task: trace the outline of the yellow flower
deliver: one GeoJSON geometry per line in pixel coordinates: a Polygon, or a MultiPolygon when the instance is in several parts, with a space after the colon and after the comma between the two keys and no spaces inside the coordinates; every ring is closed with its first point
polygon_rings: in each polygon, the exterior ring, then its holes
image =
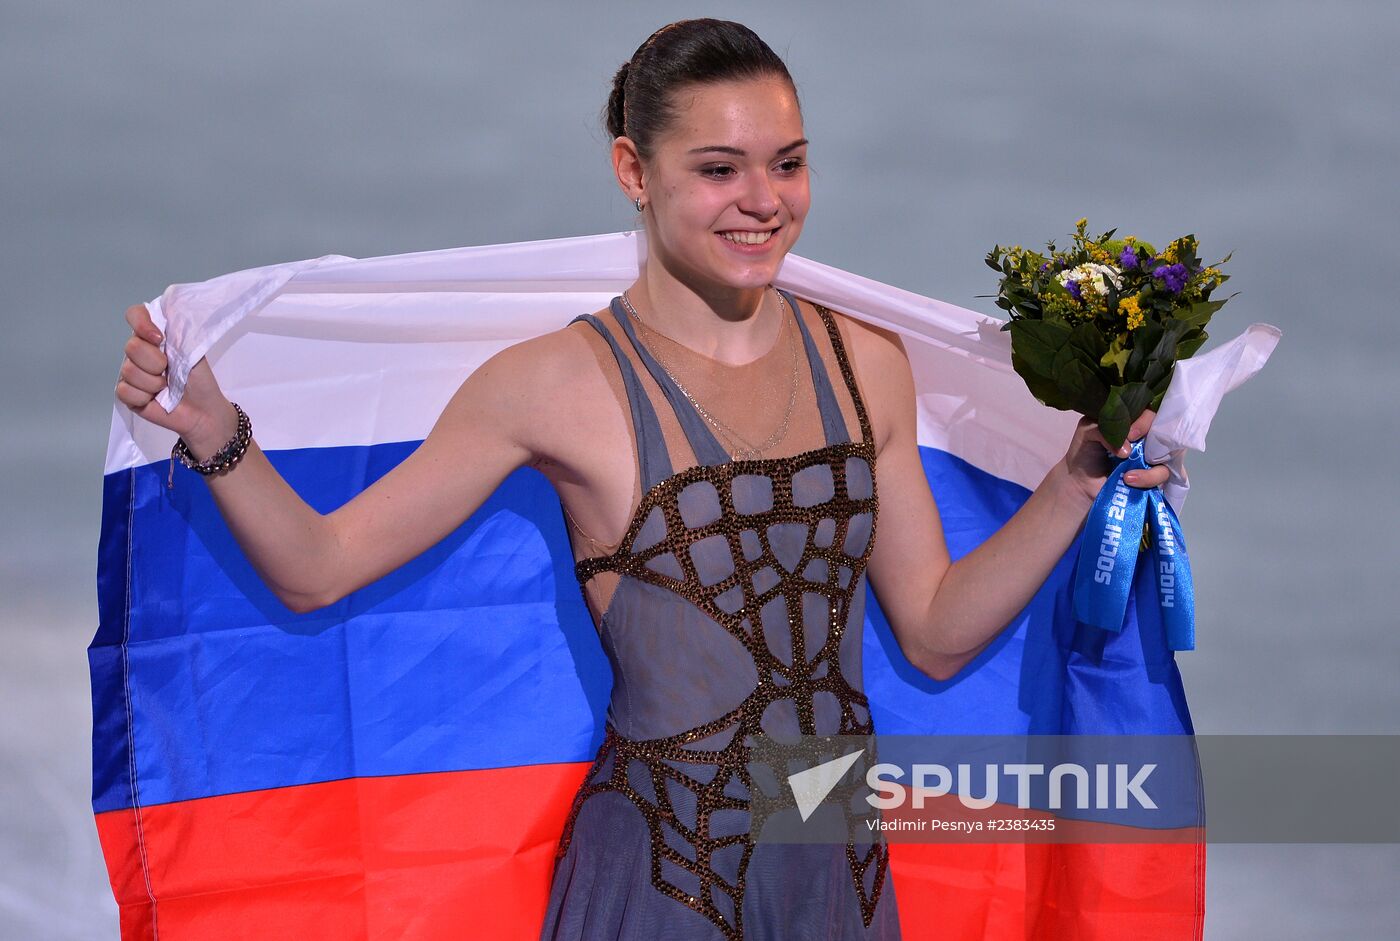
{"type": "Polygon", "coordinates": [[[1132,235],[1124,236],[1123,241],[1130,244],[1136,242],[1136,236],[1132,235]]]}
{"type": "Polygon", "coordinates": [[[1178,239],[1173,240],[1162,254],[1162,258],[1170,263],[1174,263],[1180,260],[1180,251],[1185,247],[1189,245],[1194,246],[1194,240],[1187,237],[1183,237],[1178,239]]]}
{"type": "Polygon", "coordinates": [[[1134,295],[1119,299],[1118,311],[1125,316],[1127,329],[1132,330],[1142,325],[1145,321],[1145,316],[1140,308],[1139,301],[1140,295],[1134,295]]]}

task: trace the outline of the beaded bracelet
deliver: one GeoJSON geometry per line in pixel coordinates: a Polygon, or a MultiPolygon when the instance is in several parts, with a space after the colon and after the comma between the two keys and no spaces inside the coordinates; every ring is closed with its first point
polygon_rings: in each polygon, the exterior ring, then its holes
{"type": "Polygon", "coordinates": [[[173,489],[174,462],[177,459],[186,467],[206,476],[212,475],[231,468],[239,462],[246,452],[251,439],[251,420],[237,402],[232,403],[237,415],[237,428],[231,439],[220,449],[204,461],[196,461],[183,438],[178,438],[172,450],[169,476],[167,487],[173,489]]]}

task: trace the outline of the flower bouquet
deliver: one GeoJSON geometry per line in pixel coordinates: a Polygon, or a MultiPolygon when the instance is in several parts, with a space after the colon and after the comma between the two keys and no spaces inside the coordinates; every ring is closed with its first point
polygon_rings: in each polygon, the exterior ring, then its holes
{"type": "MultiPolygon", "coordinates": [[[[1162,251],[1131,235],[1115,240],[1113,228],[1094,239],[1086,235],[1087,219],[1078,219],[1072,248],[1059,252],[1051,241],[1047,253],[994,246],[985,263],[1002,274],[995,303],[1012,317],[1001,329],[1012,332],[1012,364],[1039,402],[1058,409],[1075,411],[1094,419],[1115,452],[1124,442],[1134,421],[1147,409],[1159,410],[1177,361],[1193,355],[1207,338],[1205,326],[1227,299],[1211,300],[1211,293],[1230,277],[1219,270],[1230,255],[1211,265],[1201,265],[1194,234],[1175,239],[1162,251]]],[[[1158,488],[1144,490],[1128,486],[1121,477],[1128,470],[1147,467],[1140,442],[1133,442],[1129,457],[1120,459],[1100,491],[1084,525],[1074,585],[1074,608],[1079,621],[1120,632],[1140,553],[1152,550],[1155,557],[1154,575],[1167,642],[1170,650],[1194,649],[1194,590],[1184,539],[1176,515],[1158,488]]]]}
{"type": "Polygon", "coordinates": [[[1012,317],[1001,329],[1012,332],[1012,363],[1035,397],[1045,405],[1095,418],[1103,436],[1115,449],[1123,443],[1133,422],[1148,408],[1159,409],[1177,360],[1189,357],[1207,340],[1206,324],[1228,299],[1212,300],[1210,294],[1230,277],[1219,270],[1230,255],[1209,266],[1200,264],[1194,234],[1175,239],[1160,253],[1149,243],[1132,236],[1114,239],[1115,228],[1094,239],[1086,236],[1087,219],[1078,219],[1072,248],[1058,252],[1053,242],[1047,243],[1048,255],[1015,246],[1004,250],[996,245],[985,258],[987,264],[1002,274],[995,303],[1012,317]]]}

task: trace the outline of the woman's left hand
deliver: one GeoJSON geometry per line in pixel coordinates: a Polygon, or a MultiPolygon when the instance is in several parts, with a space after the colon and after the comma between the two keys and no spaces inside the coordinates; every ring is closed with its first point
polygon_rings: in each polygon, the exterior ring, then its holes
{"type": "MultiPolygon", "coordinates": [[[[1069,482],[1091,502],[1095,499],[1116,463],[1112,456],[1112,450],[1098,428],[1095,420],[1081,416],[1067,452],[1061,463],[1061,469],[1069,482]]],[[[1124,477],[1125,483],[1141,489],[1150,489],[1166,482],[1170,477],[1169,469],[1164,465],[1149,465],[1148,469],[1127,472],[1124,477]]],[[[1126,457],[1131,453],[1131,442],[1143,439],[1157,413],[1149,408],[1132,425],[1127,439],[1117,453],[1119,457],[1126,457]]]]}

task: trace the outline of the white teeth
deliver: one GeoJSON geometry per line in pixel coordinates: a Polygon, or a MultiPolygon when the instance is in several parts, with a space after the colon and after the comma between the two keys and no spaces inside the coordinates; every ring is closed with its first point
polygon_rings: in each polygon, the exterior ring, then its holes
{"type": "Polygon", "coordinates": [[[729,231],[718,233],[723,237],[732,241],[744,244],[761,244],[769,240],[772,235],[772,230],[763,232],[729,231]]]}

